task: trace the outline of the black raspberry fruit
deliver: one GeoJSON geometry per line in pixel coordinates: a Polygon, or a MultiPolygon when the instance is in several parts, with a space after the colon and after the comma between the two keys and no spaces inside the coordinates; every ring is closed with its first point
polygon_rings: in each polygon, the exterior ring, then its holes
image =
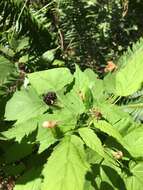
{"type": "Polygon", "coordinates": [[[57,96],[55,92],[48,92],[48,93],[43,95],[43,99],[46,104],[49,105],[53,105],[57,99],[57,96]]]}

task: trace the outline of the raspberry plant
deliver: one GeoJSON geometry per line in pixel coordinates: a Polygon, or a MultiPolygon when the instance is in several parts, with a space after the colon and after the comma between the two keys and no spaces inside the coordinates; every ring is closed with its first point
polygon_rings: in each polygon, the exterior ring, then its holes
{"type": "Polygon", "coordinates": [[[133,112],[142,107],[142,102],[138,103],[135,101],[129,102],[120,100],[133,97],[142,86],[143,78],[143,53],[143,39],[136,43],[131,51],[130,49],[118,61],[117,69],[111,72],[102,80],[89,68],[82,72],[76,64],[76,69],[73,75],[67,68],[56,68],[32,73],[27,75],[28,84],[22,86],[19,91],[18,89],[7,103],[5,111],[5,121],[11,121],[9,128],[1,133],[1,141],[6,144],[6,148],[1,156],[2,169],[6,174],[15,175],[17,179],[14,190],[106,190],[141,190],[143,183],[143,165],[142,161],[143,155],[143,148],[142,144],[143,138],[143,132],[142,123],[136,120],[133,112]],[[43,101],[43,94],[47,95],[48,92],[56,97],[56,104],[47,103],[47,99],[43,101]]]}

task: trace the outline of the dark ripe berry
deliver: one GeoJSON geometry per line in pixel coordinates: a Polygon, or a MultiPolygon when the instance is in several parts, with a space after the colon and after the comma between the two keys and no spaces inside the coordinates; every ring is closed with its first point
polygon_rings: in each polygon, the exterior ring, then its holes
{"type": "Polygon", "coordinates": [[[57,98],[57,96],[55,92],[48,92],[47,94],[43,95],[43,99],[46,104],[49,105],[53,105],[55,102],[57,98]]]}

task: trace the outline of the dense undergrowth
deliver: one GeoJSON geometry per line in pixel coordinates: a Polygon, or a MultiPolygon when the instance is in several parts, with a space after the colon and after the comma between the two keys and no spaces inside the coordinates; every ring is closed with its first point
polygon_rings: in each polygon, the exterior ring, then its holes
{"type": "Polygon", "coordinates": [[[141,190],[143,185],[143,130],[142,126],[143,118],[143,93],[142,89],[143,79],[143,39],[141,38],[143,29],[141,20],[143,3],[141,1],[113,0],[108,1],[92,0],[88,1],[84,0],[64,0],[44,1],[1,0],[0,5],[0,107],[0,177],[11,179],[15,190],[141,190]]]}

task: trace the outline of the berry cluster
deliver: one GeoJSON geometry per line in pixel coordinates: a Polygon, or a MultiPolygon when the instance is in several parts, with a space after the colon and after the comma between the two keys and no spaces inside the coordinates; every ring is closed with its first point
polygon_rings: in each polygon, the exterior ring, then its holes
{"type": "Polygon", "coordinates": [[[48,92],[47,94],[43,95],[43,99],[46,104],[49,105],[53,105],[55,102],[57,98],[57,96],[55,92],[48,92]]]}

